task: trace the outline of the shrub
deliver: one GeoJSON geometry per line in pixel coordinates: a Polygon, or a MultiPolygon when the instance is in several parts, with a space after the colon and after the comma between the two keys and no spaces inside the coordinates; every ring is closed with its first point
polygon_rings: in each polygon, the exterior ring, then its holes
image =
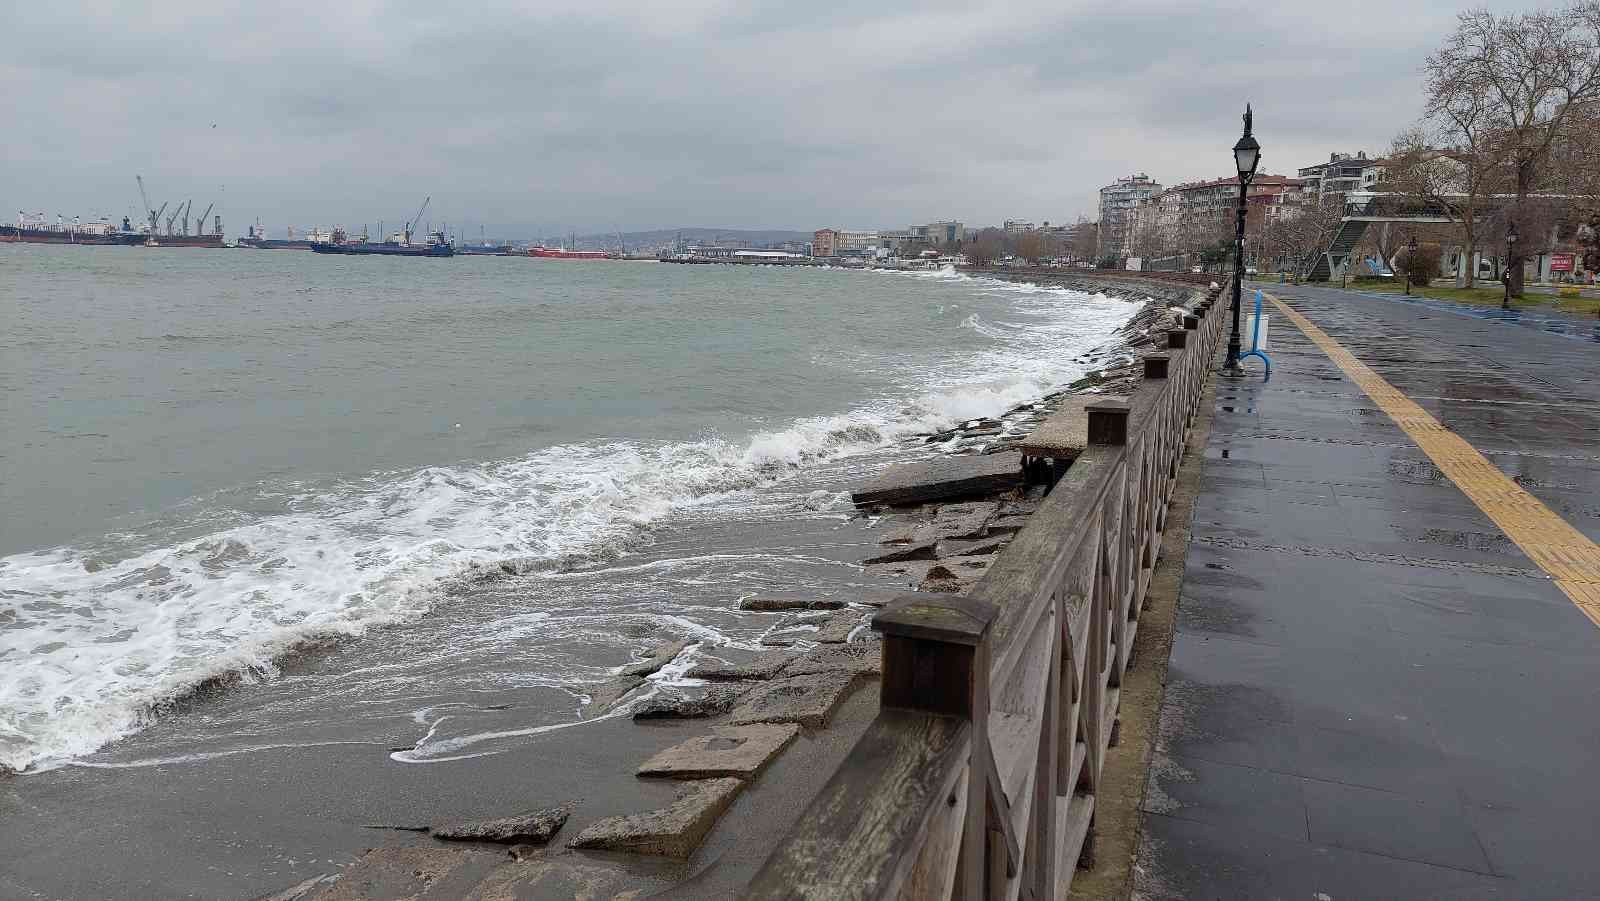
{"type": "Polygon", "coordinates": [[[1440,261],[1441,249],[1438,244],[1420,244],[1414,254],[1409,249],[1401,251],[1397,259],[1397,273],[1409,276],[1411,282],[1416,285],[1426,286],[1434,279],[1440,277],[1441,271],[1440,261]]]}

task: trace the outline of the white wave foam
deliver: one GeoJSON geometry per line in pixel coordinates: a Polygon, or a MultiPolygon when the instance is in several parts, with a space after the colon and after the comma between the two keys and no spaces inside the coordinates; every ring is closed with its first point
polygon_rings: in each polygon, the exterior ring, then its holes
{"type": "Polygon", "coordinates": [[[47,769],[138,730],[164,705],[214,676],[272,677],[276,658],[308,639],[352,635],[424,615],[447,588],[476,577],[615,557],[660,519],[780,479],[809,464],[882,449],[908,437],[1005,411],[1082,372],[1073,358],[1101,342],[1134,311],[1121,300],[937,271],[897,273],[951,284],[955,288],[1015,291],[1014,321],[981,334],[994,345],[943,371],[907,372],[905,390],[840,415],[808,418],[736,442],[714,437],[697,442],[580,444],[548,448],[513,461],[380,474],[294,497],[283,514],[237,524],[176,544],[108,537],[101,546],[65,547],[0,559],[0,596],[14,618],[0,629],[0,768],[47,769]]]}

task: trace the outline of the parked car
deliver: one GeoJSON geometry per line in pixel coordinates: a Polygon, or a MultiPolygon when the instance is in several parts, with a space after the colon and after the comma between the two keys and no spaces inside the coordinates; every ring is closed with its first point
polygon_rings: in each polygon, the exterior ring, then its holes
{"type": "Polygon", "coordinates": [[[1254,276],[1258,274],[1257,267],[1253,266],[1247,266],[1244,271],[1247,276],[1254,276]]]}
{"type": "Polygon", "coordinates": [[[1203,270],[1201,266],[1197,265],[1191,268],[1191,273],[1196,274],[1200,274],[1203,270]]]}

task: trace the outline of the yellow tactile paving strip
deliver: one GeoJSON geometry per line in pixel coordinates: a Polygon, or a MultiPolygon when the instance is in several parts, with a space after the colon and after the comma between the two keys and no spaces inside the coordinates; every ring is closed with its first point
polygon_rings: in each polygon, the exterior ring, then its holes
{"type": "Polygon", "coordinates": [[[1600,627],[1600,547],[1505,475],[1469,443],[1445,427],[1403,393],[1395,388],[1311,321],[1275,296],[1265,295],[1350,378],[1430,457],[1434,464],[1546,573],[1583,613],[1600,627]]]}

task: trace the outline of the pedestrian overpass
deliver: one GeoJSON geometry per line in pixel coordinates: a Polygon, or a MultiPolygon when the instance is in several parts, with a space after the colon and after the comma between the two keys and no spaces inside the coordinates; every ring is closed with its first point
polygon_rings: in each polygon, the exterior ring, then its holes
{"type": "Polygon", "coordinates": [[[1329,281],[1333,274],[1349,264],[1350,258],[1369,226],[1375,223],[1443,224],[1457,221],[1443,202],[1425,201],[1410,195],[1386,192],[1353,191],[1346,194],[1344,214],[1327,248],[1317,252],[1306,260],[1300,269],[1303,281],[1329,281]]]}

